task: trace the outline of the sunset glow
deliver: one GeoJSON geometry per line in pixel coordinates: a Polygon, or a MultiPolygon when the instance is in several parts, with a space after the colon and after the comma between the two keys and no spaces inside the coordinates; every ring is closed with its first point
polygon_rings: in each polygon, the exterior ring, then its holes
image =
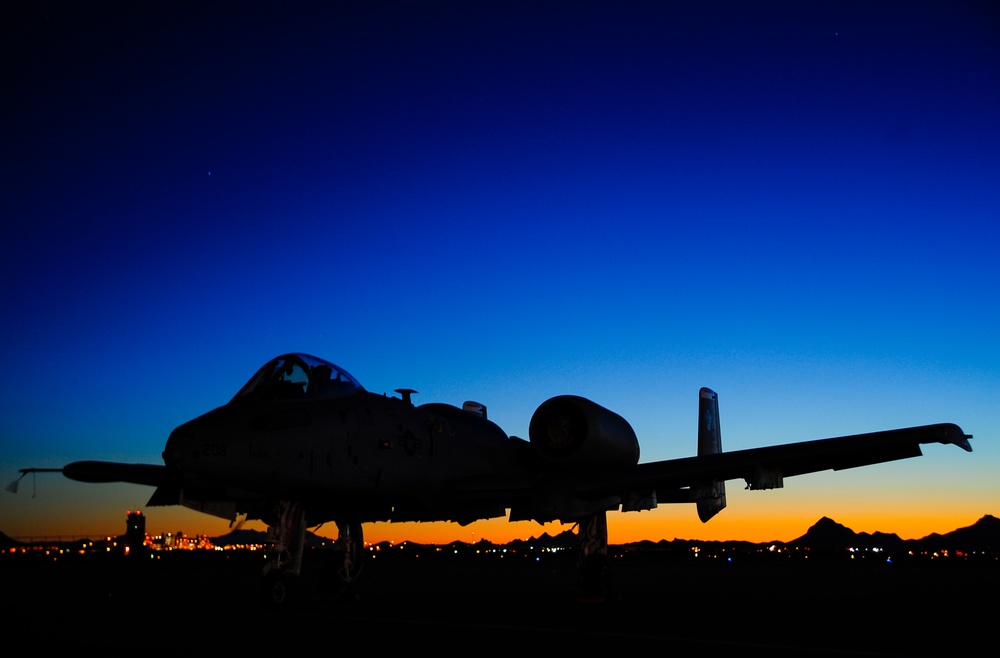
{"type": "MultiPolygon", "coordinates": [[[[550,396],[584,395],[629,420],[646,462],[694,456],[699,387],[719,392],[723,451],[952,421],[974,436],[972,453],[934,443],[919,458],[787,479],[782,490],[746,492],[742,480],[727,483],[728,507],[705,525],[687,504],[610,516],[610,542],[669,539],[793,540],[824,515],[859,532],[885,531],[909,538],[950,531],[1000,511],[1000,222],[1000,33],[978,3],[926,2],[914,11],[895,3],[700,3],[474,3],[461,10],[433,3],[321,3],[230,12],[222,2],[187,7],[142,1],[126,12],[90,3],[20,4],[3,10],[7,35],[0,237],[4,246],[0,370],[0,477],[11,483],[25,467],[59,467],[78,459],[157,464],[173,428],[229,401],[261,365],[281,353],[304,351],[341,365],[376,395],[413,388],[415,404],[480,402],[506,434],[526,438],[532,413],[550,396]]],[[[182,508],[148,507],[151,487],[71,482],[57,474],[37,474],[0,497],[0,531],[15,538],[123,533],[126,509],[141,509],[152,532],[222,535],[230,522],[182,508]]],[[[573,527],[498,520],[455,524],[371,524],[367,541],[504,542],[573,527]]]]}

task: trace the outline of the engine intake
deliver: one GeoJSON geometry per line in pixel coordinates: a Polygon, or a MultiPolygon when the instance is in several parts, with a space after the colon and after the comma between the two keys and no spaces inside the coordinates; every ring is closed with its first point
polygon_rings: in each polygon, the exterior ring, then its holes
{"type": "Polygon", "coordinates": [[[623,417],[583,397],[565,395],[553,397],[544,402],[536,409],[529,423],[529,433],[530,443],[541,458],[555,465],[572,468],[617,465],[635,465],[639,458],[639,444],[633,428],[623,417]]]}

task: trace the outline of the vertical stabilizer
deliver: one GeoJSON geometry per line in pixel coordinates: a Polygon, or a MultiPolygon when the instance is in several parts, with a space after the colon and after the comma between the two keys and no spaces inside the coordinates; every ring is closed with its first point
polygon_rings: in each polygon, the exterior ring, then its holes
{"type": "MultiPolygon", "coordinates": [[[[720,422],[719,417],[718,397],[715,392],[707,388],[700,388],[698,428],[698,456],[722,453],[720,422]]],[[[710,481],[695,487],[694,496],[696,501],[699,518],[702,522],[706,522],[726,506],[725,481],[710,481]]]]}

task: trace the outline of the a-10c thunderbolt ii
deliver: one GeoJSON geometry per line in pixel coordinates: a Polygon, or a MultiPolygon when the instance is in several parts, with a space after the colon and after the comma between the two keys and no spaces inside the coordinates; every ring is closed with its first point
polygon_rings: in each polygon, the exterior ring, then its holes
{"type": "Polygon", "coordinates": [[[648,510],[665,503],[694,503],[701,521],[707,521],[726,506],[725,480],[744,479],[748,489],[782,488],[784,478],[829,469],[840,470],[921,455],[920,443],[955,444],[970,452],[969,436],[956,424],[945,423],[727,452],[722,451],[717,394],[705,387],[699,390],[697,456],[639,464],[639,442],[630,424],[619,415],[583,397],[563,395],[547,399],[536,409],[529,423],[529,441],[509,435],[487,418],[485,406],[467,401],[461,408],[443,403],[412,404],[412,389],[397,389],[398,398],[369,392],[343,368],[313,356],[294,352],[269,360],[226,404],[177,427],[168,438],[161,464],[132,464],[92,461],[71,462],[60,469],[28,468],[20,472],[60,471],[68,478],[84,482],[127,482],[156,487],[147,505],[181,505],[233,521],[262,520],[275,546],[264,568],[261,591],[266,602],[283,605],[300,580],[306,529],[331,522],[337,525],[342,558],[338,557],[338,587],[349,586],[359,573],[363,554],[362,524],[379,521],[449,521],[461,524],[508,515],[509,519],[578,524],[580,580],[588,592],[606,593],[610,587],[606,512],[648,510]]]}

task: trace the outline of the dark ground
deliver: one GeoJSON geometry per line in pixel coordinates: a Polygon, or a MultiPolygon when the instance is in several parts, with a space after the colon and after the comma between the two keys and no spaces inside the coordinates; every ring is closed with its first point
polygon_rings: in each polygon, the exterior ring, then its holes
{"type": "MultiPolygon", "coordinates": [[[[282,614],[260,608],[257,595],[261,558],[255,555],[199,552],[165,555],[159,560],[101,556],[76,556],[55,561],[34,556],[0,556],[0,574],[4,578],[3,632],[8,645],[121,648],[128,646],[152,650],[212,648],[238,651],[268,647],[310,647],[330,651],[346,645],[364,650],[522,652],[533,646],[563,650],[750,651],[779,655],[927,655],[958,654],[992,645],[1000,567],[996,562],[892,564],[824,560],[785,562],[666,558],[660,555],[628,555],[614,560],[615,594],[607,601],[588,599],[579,594],[572,555],[535,559],[522,556],[381,556],[368,562],[351,598],[325,601],[305,592],[306,603],[282,614]]],[[[321,564],[307,564],[313,576],[323,571],[321,564]]]]}

